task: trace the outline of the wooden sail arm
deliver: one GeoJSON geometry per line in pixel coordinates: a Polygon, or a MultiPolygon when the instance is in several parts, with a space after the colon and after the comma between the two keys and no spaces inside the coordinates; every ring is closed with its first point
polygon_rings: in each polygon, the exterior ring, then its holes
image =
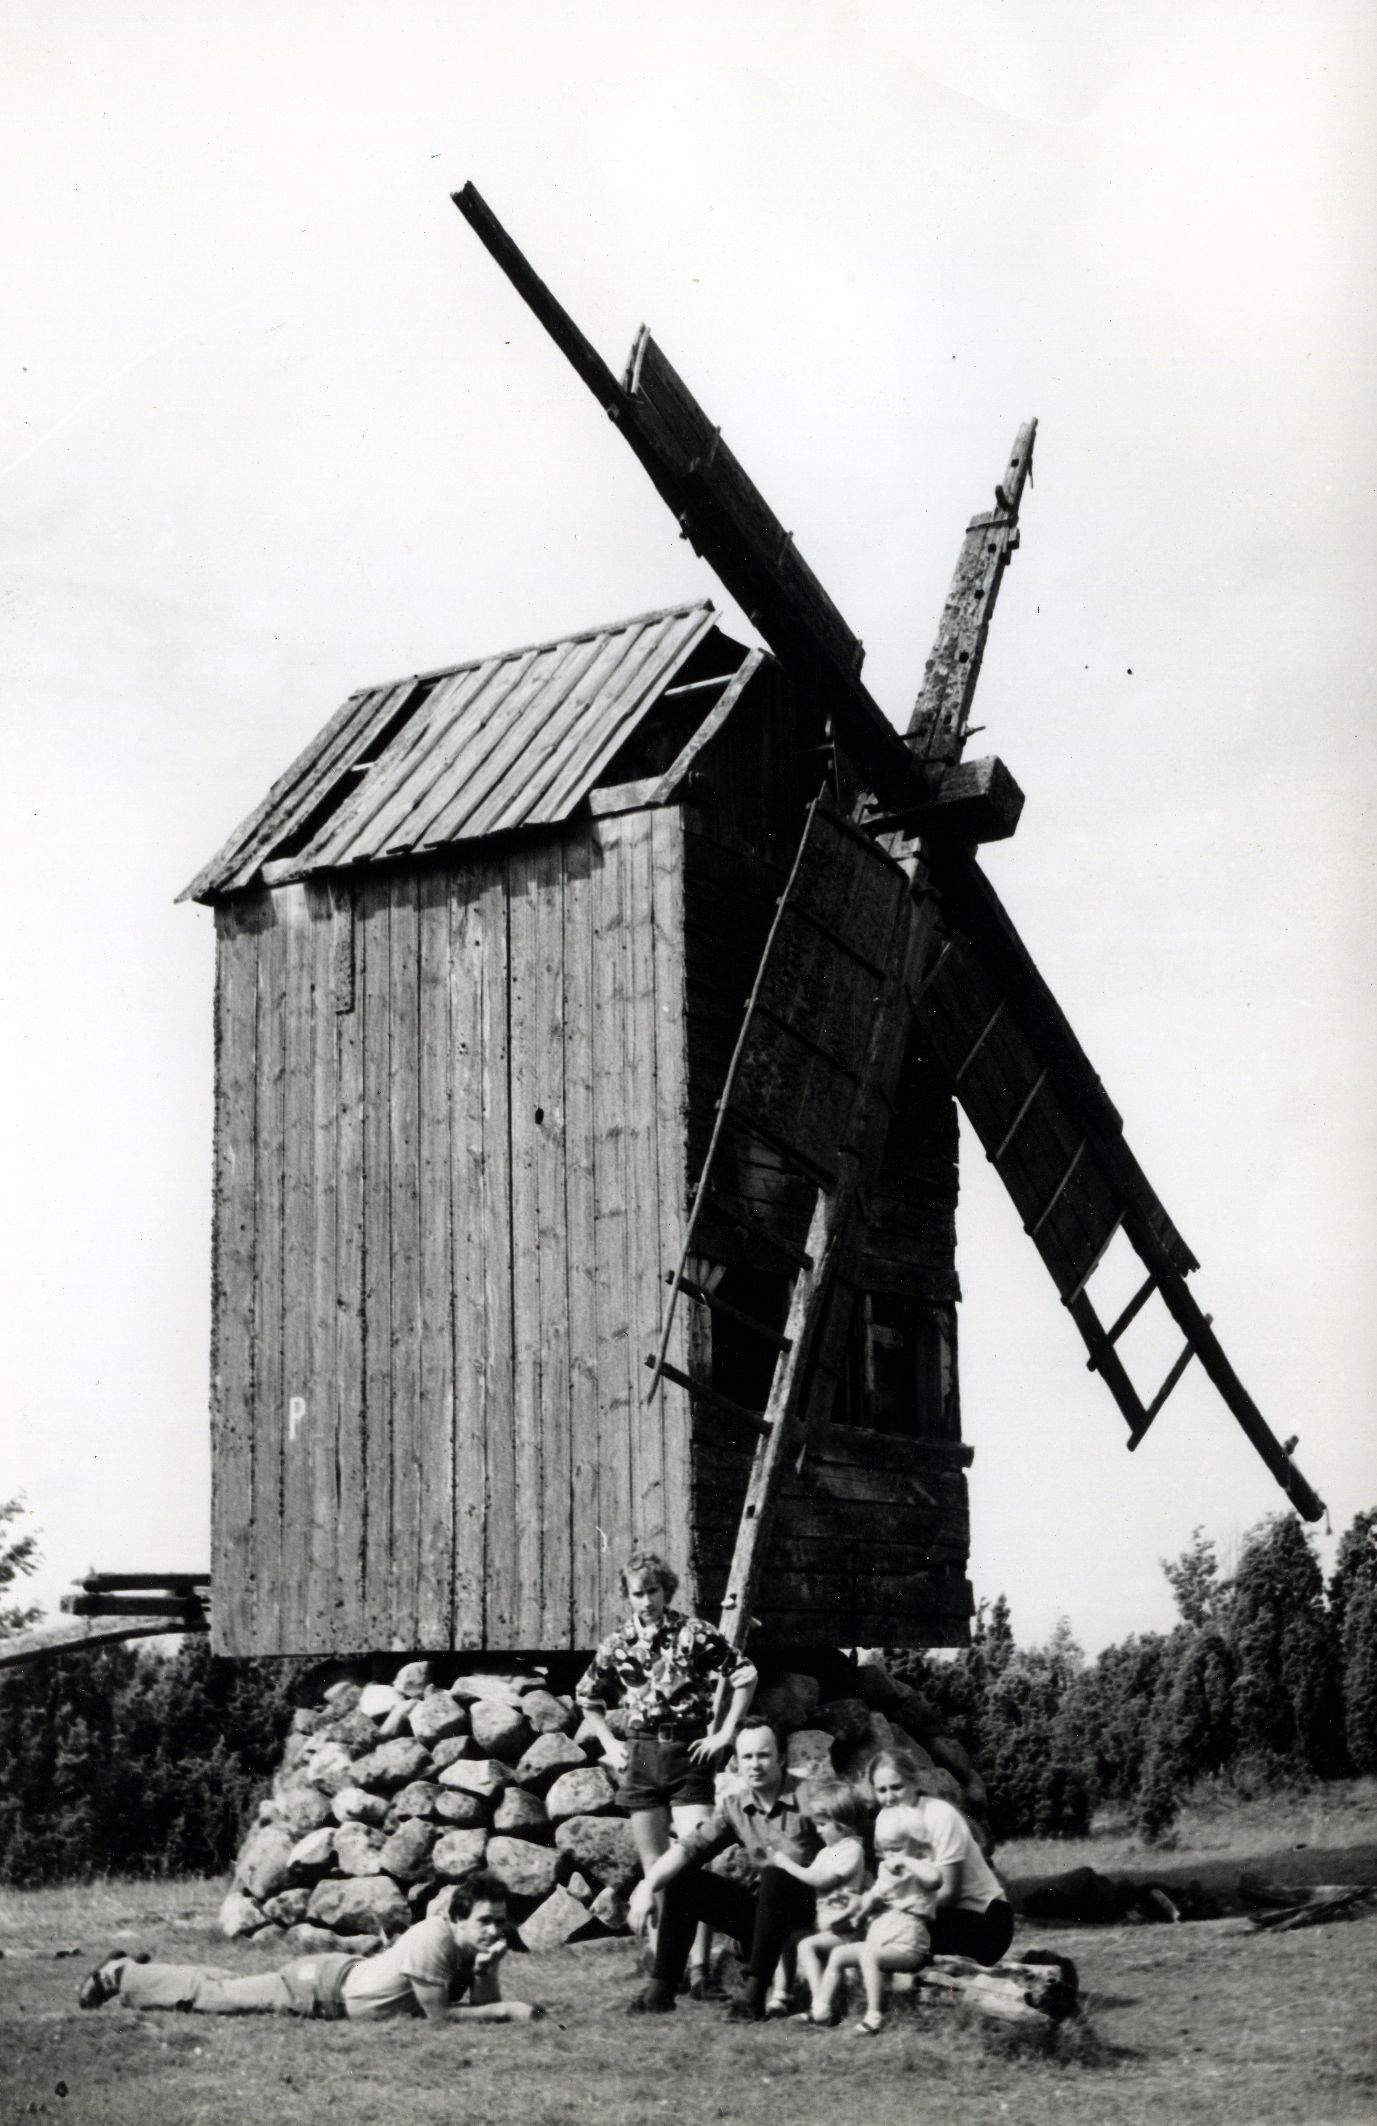
{"type": "Polygon", "coordinates": [[[931,780],[860,680],[862,647],[781,524],[646,330],[637,339],[625,383],[618,380],[530,265],[471,183],[452,200],[504,273],[617,426],[677,521],[799,685],[820,691],[838,724],[844,744],[881,806],[899,807],[928,795],[931,780]]]}
{"type": "Polygon", "coordinates": [[[994,610],[1005,571],[1019,542],[1018,516],[1024,485],[1030,476],[1037,421],[1024,422],[995,489],[995,508],[975,516],[968,525],[941,617],[937,637],[908,726],[907,742],[919,758],[936,764],[951,765],[959,760],[994,610]]]}

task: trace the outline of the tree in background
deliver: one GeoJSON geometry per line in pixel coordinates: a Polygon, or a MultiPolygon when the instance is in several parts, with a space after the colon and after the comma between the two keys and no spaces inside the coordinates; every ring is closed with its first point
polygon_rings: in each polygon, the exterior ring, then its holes
{"type": "Polygon", "coordinates": [[[1271,1516],[1247,1537],[1229,1595],[1227,1635],[1237,1669],[1230,1696],[1240,1755],[1257,1759],[1260,1766],[1336,1775],[1346,1769],[1337,1649],[1325,1604],[1323,1578],[1311,1539],[1293,1514],[1271,1516]]]}
{"type": "Polygon", "coordinates": [[[38,1605],[25,1606],[5,1600],[7,1592],[19,1578],[31,1575],[40,1561],[36,1534],[30,1530],[15,1535],[8,1532],[12,1523],[28,1514],[21,1494],[0,1502],[0,1639],[16,1635],[38,1619],[42,1612],[38,1605]]]}
{"type": "Polygon", "coordinates": [[[1329,1589],[1330,1613],[1338,1646],[1346,1748],[1355,1771],[1377,1774],[1377,1508],[1357,1515],[1341,1540],[1329,1589]]]}

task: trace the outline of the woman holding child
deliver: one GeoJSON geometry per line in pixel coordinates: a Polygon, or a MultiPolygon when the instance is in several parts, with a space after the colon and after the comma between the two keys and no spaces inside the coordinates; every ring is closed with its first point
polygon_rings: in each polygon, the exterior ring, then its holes
{"type": "Polygon", "coordinates": [[[868,1781],[880,1807],[873,1833],[876,1864],[873,1882],[867,1873],[863,1831],[865,1812],[861,1794],[844,1780],[817,1779],[807,1789],[806,1807],[823,1847],[806,1866],[777,1854],[770,1863],[813,1889],[817,1902],[816,1929],[798,1944],[798,1964],[810,1988],[812,2007],[801,2020],[830,2025],[846,1971],[860,1970],[867,2008],[855,2032],[870,2037],[882,2028],[885,1975],[920,1970],[934,1952],[963,1954],[985,1964],[995,1964],[1009,1947],[1014,1916],[959,1810],[922,1790],[922,1773],[916,1760],[905,1751],[884,1751],[871,1762],[868,1781]]]}

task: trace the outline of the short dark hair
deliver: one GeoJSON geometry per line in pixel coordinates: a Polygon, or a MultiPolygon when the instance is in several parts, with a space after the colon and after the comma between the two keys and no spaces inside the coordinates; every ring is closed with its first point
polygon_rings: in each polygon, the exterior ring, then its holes
{"type": "Polygon", "coordinates": [[[737,1728],[735,1740],[737,1744],[746,1732],[763,1730],[770,1733],[775,1743],[776,1749],[782,1761],[784,1756],[784,1742],[780,1731],[773,1721],[763,1715],[757,1716],[748,1711],[737,1728]]]}
{"type": "Polygon", "coordinates": [[[503,1882],[492,1872],[481,1869],[469,1875],[451,1889],[449,1900],[449,1915],[451,1919],[469,1917],[476,1903],[487,1902],[507,1907],[508,1891],[503,1882]]]}
{"type": "Polygon", "coordinates": [[[645,1547],[637,1546],[621,1568],[620,1577],[623,1594],[627,1594],[629,1578],[633,1575],[650,1580],[664,1591],[666,1602],[672,1600],[679,1584],[678,1575],[659,1553],[645,1547]]]}

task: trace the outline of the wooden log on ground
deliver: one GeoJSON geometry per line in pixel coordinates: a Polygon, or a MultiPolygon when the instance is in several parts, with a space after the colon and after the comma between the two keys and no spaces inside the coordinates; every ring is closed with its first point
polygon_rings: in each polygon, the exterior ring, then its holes
{"type": "Polygon", "coordinates": [[[1003,2021],[1042,2026],[1065,2019],[1078,2008],[1078,1990],[1075,1969],[1068,1959],[1049,1954],[1046,1961],[1006,1960],[990,1968],[957,1956],[938,1956],[914,1976],[914,1986],[924,1997],[962,2004],[980,2013],[1003,2021]]]}

